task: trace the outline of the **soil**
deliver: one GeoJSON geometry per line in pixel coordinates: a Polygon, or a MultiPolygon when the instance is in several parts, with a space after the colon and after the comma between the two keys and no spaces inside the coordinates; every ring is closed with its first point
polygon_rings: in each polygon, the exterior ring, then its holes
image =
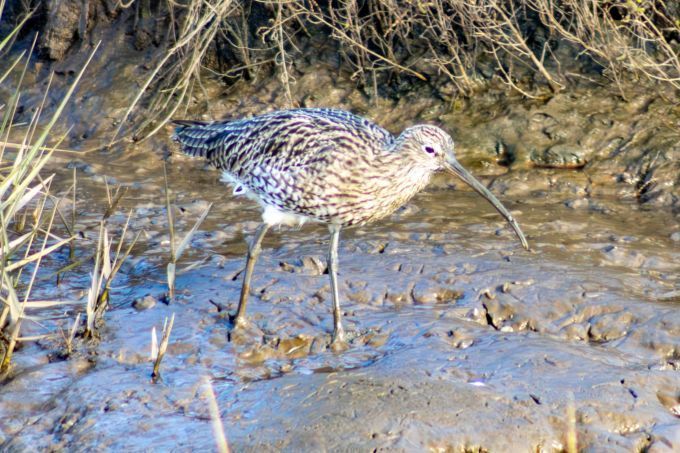
{"type": "MultiPolygon", "coordinates": [[[[0,449],[14,451],[41,449],[198,450],[215,448],[205,382],[212,382],[228,442],[234,451],[323,450],[562,451],[574,437],[579,449],[594,451],[678,451],[680,444],[680,220],[678,216],[680,148],[677,105],[658,94],[631,87],[627,101],[616,96],[620,89],[586,81],[547,100],[526,100],[492,85],[472,99],[452,102],[437,96],[445,87],[415,86],[397,98],[367,98],[345,72],[313,60],[298,68],[292,94],[299,105],[343,107],[370,118],[394,132],[420,122],[436,122],[452,133],[460,161],[493,190],[519,221],[533,250],[525,252],[500,217],[460,182],[441,176],[405,207],[380,224],[343,231],[340,250],[340,294],[351,345],[343,352],[328,349],[332,324],[328,276],[324,274],[328,232],[321,226],[275,231],[266,238],[253,283],[248,328],[232,331],[227,318],[238,300],[245,242],[259,220],[258,207],[245,198],[233,197],[216,172],[173,152],[169,127],[151,140],[88,153],[56,153],[51,165],[57,194],[67,192],[74,168],[78,178],[78,228],[85,241],[96,239],[98,223],[106,206],[106,184],[127,188],[118,210],[108,221],[111,234],[119,234],[131,209],[133,232],[145,231],[112,287],[111,306],[97,342],[77,340],[75,350],[65,359],[63,335],[27,343],[17,352],[11,377],[3,384],[0,405],[0,449]],[[166,156],[178,231],[186,232],[209,202],[214,205],[179,265],[176,300],[166,301],[165,271],[169,250],[163,187],[163,160],[166,156]],[[151,382],[150,333],[174,312],[176,318],[160,382],[151,382]]],[[[75,125],[63,147],[86,150],[106,143],[128,101],[136,94],[129,81],[145,79],[145,68],[132,62],[144,52],[106,46],[65,117],[60,130],[75,125]]],[[[286,107],[278,78],[238,83],[229,89],[207,76],[204,82],[207,99],[195,99],[186,116],[198,119],[240,117],[286,107]]],[[[27,324],[25,335],[64,331],[83,305],[90,279],[88,265],[65,274],[57,287],[51,274],[40,279],[35,298],[74,301],[72,308],[52,313],[45,322],[27,324]]],[[[42,65],[29,74],[25,103],[37,97],[48,67],[42,65]]],[[[52,256],[44,265],[56,269],[68,259],[66,250],[52,256]]],[[[55,85],[54,103],[71,75],[62,69],[55,85]]],[[[76,66],[83,56],[75,53],[56,65],[63,69],[76,66]]],[[[86,258],[90,251],[84,245],[77,253],[86,258]]]]}

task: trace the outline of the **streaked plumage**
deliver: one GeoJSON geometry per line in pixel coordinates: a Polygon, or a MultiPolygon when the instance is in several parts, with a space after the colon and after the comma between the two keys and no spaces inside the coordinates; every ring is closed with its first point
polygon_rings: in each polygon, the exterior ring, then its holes
{"type": "Polygon", "coordinates": [[[252,118],[224,123],[217,122],[204,125],[183,122],[174,135],[185,153],[206,158],[215,167],[225,172],[235,185],[239,185],[251,192],[266,206],[273,206],[282,211],[302,215],[309,219],[346,226],[367,223],[390,214],[424,187],[429,180],[429,166],[425,165],[420,176],[414,179],[409,173],[419,171],[420,155],[413,157],[412,162],[404,162],[404,156],[390,152],[398,142],[389,132],[369,121],[345,111],[326,109],[298,109],[273,112],[252,118]]]}
{"type": "Polygon", "coordinates": [[[179,121],[173,138],[187,155],[206,158],[212,165],[221,170],[236,194],[245,193],[263,206],[263,222],[250,249],[236,323],[243,321],[249,281],[262,237],[271,225],[300,223],[310,220],[328,224],[332,234],[329,261],[333,289],[335,323],[334,340],[342,340],[333,257],[341,227],[364,224],[378,220],[392,213],[426,186],[435,172],[444,169],[452,171],[488,199],[511,224],[525,247],[526,241],[514,219],[491,194],[458,164],[453,153],[453,141],[447,133],[435,126],[421,125],[407,128],[397,138],[371,121],[342,110],[330,109],[295,109],[268,113],[251,118],[225,122],[209,122],[179,121]]]}

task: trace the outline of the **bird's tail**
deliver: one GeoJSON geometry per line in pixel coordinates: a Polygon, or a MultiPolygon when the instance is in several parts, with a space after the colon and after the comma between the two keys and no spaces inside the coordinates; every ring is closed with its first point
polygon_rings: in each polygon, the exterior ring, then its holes
{"type": "Polygon", "coordinates": [[[187,120],[171,120],[176,126],[175,130],[172,136],[172,140],[179,143],[181,151],[190,156],[209,158],[216,144],[214,138],[221,133],[220,129],[215,127],[215,122],[206,122],[187,120]]]}

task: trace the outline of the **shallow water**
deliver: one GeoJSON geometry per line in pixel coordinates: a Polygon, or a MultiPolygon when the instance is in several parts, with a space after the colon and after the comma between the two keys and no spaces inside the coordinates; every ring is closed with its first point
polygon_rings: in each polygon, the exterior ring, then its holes
{"type": "MultiPolygon", "coordinates": [[[[664,449],[680,443],[680,251],[678,218],[666,211],[652,211],[604,197],[591,197],[570,185],[581,173],[546,170],[518,173],[525,186],[520,195],[476,171],[518,219],[533,249],[527,253],[491,206],[456,181],[442,177],[401,210],[380,224],[343,231],[340,248],[340,294],[351,345],[346,352],[328,350],[332,325],[328,276],[324,274],[328,231],[321,225],[306,225],[300,230],[279,230],[268,235],[255,274],[249,307],[250,327],[230,333],[225,311],[236,309],[245,242],[260,218],[256,205],[243,198],[234,198],[215,173],[196,161],[173,155],[168,169],[178,231],[187,231],[208,203],[215,203],[178,267],[194,266],[177,278],[178,297],[170,304],[163,303],[168,246],[160,150],[166,143],[134,147],[119,155],[91,154],[79,159],[59,156],[53,161],[63,191],[69,186],[72,166],[78,168],[78,224],[86,238],[96,239],[97,225],[105,206],[104,181],[129,187],[118,210],[109,220],[111,232],[119,231],[132,208],[132,231],[145,231],[112,288],[112,305],[97,345],[80,342],[70,360],[60,360],[61,337],[27,344],[16,354],[14,377],[4,385],[0,405],[0,444],[3,450],[97,447],[115,449],[214,449],[203,377],[212,381],[229,443],[235,450],[478,449],[559,450],[565,448],[568,433],[575,429],[579,446],[610,450],[664,449]],[[150,332],[174,312],[176,318],[160,384],[151,383],[150,332]],[[131,302],[148,294],[157,301],[151,309],[136,310],[131,302]],[[561,181],[545,191],[545,180],[561,181]]],[[[47,278],[37,289],[36,298],[80,299],[66,317],[72,319],[89,281],[87,265],[66,274],[58,288],[47,278]]],[[[48,332],[53,324],[30,325],[25,334],[48,332]]],[[[56,268],[68,255],[64,252],[44,265],[56,268]]]]}

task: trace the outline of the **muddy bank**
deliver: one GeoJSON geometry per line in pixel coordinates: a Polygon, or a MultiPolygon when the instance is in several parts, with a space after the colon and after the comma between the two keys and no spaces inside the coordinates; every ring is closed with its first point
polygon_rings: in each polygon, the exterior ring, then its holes
{"type": "MultiPolygon", "coordinates": [[[[580,448],[598,451],[674,451],[680,444],[680,295],[680,222],[677,215],[680,150],[677,128],[678,111],[672,100],[630,85],[628,100],[618,98],[619,88],[585,81],[571,90],[540,100],[525,100],[494,82],[469,100],[458,99],[443,86],[411,85],[396,95],[367,96],[347,72],[327,63],[331,56],[321,55],[295,67],[292,94],[297,105],[344,107],[371,118],[396,133],[415,122],[437,122],[453,134],[461,161],[499,196],[519,220],[534,251],[524,252],[499,217],[457,181],[440,177],[414,201],[381,224],[343,232],[340,254],[340,292],[351,343],[348,352],[334,353],[328,349],[331,327],[328,278],[325,274],[326,229],[311,224],[300,231],[281,230],[268,237],[253,282],[249,329],[231,333],[226,317],[237,302],[246,241],[260,217],[256,205],[230,194],[215,172],[174,153],[167,129],[144,143],[123,142],[105,151],[77,152],[107,144],[121,116],[150,69],[137,61],[146,55],[112,31],[110,45],[105,47],[60,127],[74,153],[56,153],[48,171],[55,172],[54,194],[66,194],[74,168],[78,179],[77,207],[80,256],[85,263],[56,282],[49,271],[37,281],[35,298],[74,300],[72,307],[39,314],[48,318],[28,325],[24,335],[52,333],[50,338],[22,344],[0,400],[0,445],[4,451],[41,448],[176,449],[214,449],[203,377],[212,380],[228,440],[235,451],[333,449],[436,450],[564,450],[574,434],[580,448]],[[88,254],[106,205],[105,183],[128,189],[107,225],[117,235],[132,209],[133,231],[145,231],[112,287],[111,306],[97,342],[77,340],[74,353],[64,361],[64,330],[83,307],[92,263],[88,254]],[[167,156],[177,231],[187,231],[209,201],[215,205],[183,259],[176,302],[165,304],[165,270],[169,249],[161,164],[167,156]],[[177,316],[160,384],[151,384],[150,331],[173,313],[177,316]]],[[[203,96],[194,98],[184,116],[202,119],[247,116],[287,106],[284,90],[276,77],[226,86],[206,75],[203,96]]],[[[72,54],[53,66],[39,64],[29,70],[26,106],[40,97],[41,83],[52,68],[58,69],[54,103],[83,56],[72,54]]],[[[65,249],[46,260],[45,268],[54,271],[69,261],[65,249]]],[[[19,124],[30,118],[28,107],[16,117],[19,124]]]]}

